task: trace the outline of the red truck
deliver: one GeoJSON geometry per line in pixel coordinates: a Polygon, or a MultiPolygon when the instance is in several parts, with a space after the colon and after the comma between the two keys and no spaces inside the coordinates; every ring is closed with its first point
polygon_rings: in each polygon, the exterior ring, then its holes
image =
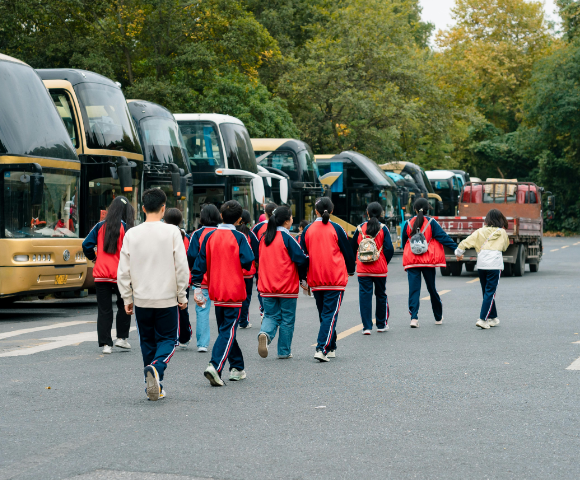
{"type": "MultiPolygon", "coordinates": [[[[458,243],[469,236],[472,232],[484,226],[484,219],[490,209],[498,209],[505,215],[508,221],[507,233],[511,244],[503,255],[504,265],[504,276],[522,276],[525,271],[525,263],[529,264],[531,272],[537,272],[543,255],[543,224],[542,195],[545,190],[533,183],[510,180],[489,179],[485,182],[468,182],[460,193],[459,216],[453,217],[434,217],[450,237],[458,243]]],[[[457,261],[453,251],[445,248],[447,267],[441,269],[442,275],[460,276],[464,263],[468,272],[474,271],[477,255],[475,249],[470,249],[465,252],[463,261],[457,261]]],[[[548,200],[548,219],[553,216],[555,197],[549,195],[548,200]]]]}

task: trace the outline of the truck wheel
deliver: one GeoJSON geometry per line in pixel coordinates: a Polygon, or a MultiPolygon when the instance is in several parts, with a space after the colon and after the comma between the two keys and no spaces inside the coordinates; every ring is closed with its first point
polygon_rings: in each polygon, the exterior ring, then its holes
{"type": "Polygon", "coordinates": [[[440,267],[440,269],[442,276],[450,276],[451,273],[449,267],[440,267]]]}
{"type": "Polygon", "coordinates": [[[502,273],[502,277],[509,277],[513,276],[513,264],[509,263],[505,263],[504,265],[504,269],[502,273]]]}
{"type": "Polygon", "coordinates": [[[452,263],[449,268],[450,268],[451,274],[454,276],[460,276],[462,272],[463,264],[464,263],[458,262],[454,262],[456,263],[452,263]]]}
{"type": "Polygon", "coordinates": [[[539,271],[539,262],[537,263],[531,263],[529,264],[530,270],[530,272],[534,273],[539,271]]]}
{"type": "Polygon", "coordinates": [[[466,263],[465,266],[467,272],[474,272],[475,266],[475,264],[471,263],[466,263]]]}
{"type": "Polygon", "coordinates": [[[516,261],[514,265],[514,274],[516,277],[520,277],[524,275],[525,269],[525,246],[523,245],[519,245],[517,255],[516,261]]]}

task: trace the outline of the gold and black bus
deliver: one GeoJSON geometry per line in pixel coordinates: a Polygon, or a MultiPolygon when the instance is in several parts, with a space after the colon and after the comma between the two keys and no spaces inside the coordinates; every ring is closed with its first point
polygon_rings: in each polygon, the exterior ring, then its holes
{"type": "Polygon", "coordinates": [[[82,205],[80,176],[81,164],[65,127],[42,81],[32,68],[19,60],[0,54],[0,191],[0,301],[6,303],[28,295],[40,295],[81,290],[86,277],[87,263],[82,251],[79,220],[82,205]]]}

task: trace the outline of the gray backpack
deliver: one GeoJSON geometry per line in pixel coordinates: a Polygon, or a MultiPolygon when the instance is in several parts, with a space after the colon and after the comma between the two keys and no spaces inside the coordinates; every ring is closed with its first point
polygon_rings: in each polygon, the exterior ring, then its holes
{"type": "Polygon", "coordinates": [[[430,244],[426,240],[424,233],[427,227],[431,223],[432,219],[431,217],[427,223],[420,232],[415,233],[409,240],[412,253],[416,255],[421,255],[427,252],[430,244]]]}

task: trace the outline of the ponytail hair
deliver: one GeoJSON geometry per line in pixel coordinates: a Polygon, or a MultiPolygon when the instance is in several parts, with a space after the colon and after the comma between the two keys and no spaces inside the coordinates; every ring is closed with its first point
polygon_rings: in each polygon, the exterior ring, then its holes
{"type": "Polygon", "coordinates": [[[321,215],[323,224],[328,224],[330,218],[330,214],[334,211],[334,205],[331,200],[327,197],[319,197],[315,203],[315,208],[317,212],[321,215]]]}
{"type": "Polygon", "coordinates": [[[268,219],[272,216],[273,212],[277,209],[278,205],[272,202],[266,205],[264,211],[268,219]]]}
{"type": "Polygon", "coordinates": [[[244,209],[242,212],[242,223],[236,227],[236,229],[245,235],[248,236],[250,232],[250,228],[249,224],[251,223],[251,216],[249,212],[249,211],[244,209]]]}
{"type": "Polygon", "coordinates": [[[277,227],[282,226],[284,223],[292,218],[292,212],[290,208],[285,206],[280,206],[275,209],[272,213],[268,221],[267,228],[264,240],[267,247],[274,241],[277,231],[277,227]]]}
{"type": "Polygon", "coordinates": [[[181,212],[178,208],[170,208],[166,210],[163,218],[165,223],[174,225],[178,227],[180,232],[183,240],[185,237],[185,233],[180,227],[181,223],[183,219],[183,216],[181,212]]]}
{"type": "MultiPolygon", "coordinates": [[[[104,221],[105,225],[104,251],[110,254],[114,254],[117,252],[118,242],[120,235],[120,230],[122,222],[125,222],[127,230],[134,226],[134,210],[128,199],[123,196],[117,196],[112,202],[109,207],[104,221]]],[[[60,213],[59,214],[59,218],[61,218],[60,213]]]]}
{"type": "Polygon", "coordinates": [[[421,197],[414,202],[413,207],[417,215],[416,219],[413,226],[414,233],[420,232],[424,222],[424,215],[427,214],[430,207],[429,203],[426,198],[421,197]]]}
{"type": "Polygon", "coordinates": [[[377,202],[371,202],[367,207],[367,214],[369,218],[367,225],[366,234],[368,236],[374,237],[378,234],[381,229],[381,223],[379,219],[384,216],[384,211],[382,205],[377,202]]]}

